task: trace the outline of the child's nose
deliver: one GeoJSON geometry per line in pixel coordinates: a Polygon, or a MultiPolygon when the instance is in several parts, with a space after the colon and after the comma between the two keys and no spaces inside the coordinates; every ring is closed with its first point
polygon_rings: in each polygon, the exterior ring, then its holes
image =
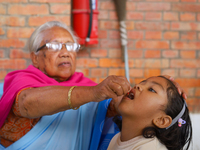
{"type": "Polygon", "coordinates": [[[135,87],[137,90],[142,91],[142,89],[141,85],[137,84],[136,83],[135,87]]]}

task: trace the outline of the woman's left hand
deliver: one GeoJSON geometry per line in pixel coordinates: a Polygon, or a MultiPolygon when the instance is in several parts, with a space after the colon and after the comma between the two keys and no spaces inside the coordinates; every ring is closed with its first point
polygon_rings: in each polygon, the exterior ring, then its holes
{"type": "Polygon", "coordinates": [[[168,75],[164,75],[164,77],[165,77],[172,81],[173,83],[176,87],[179,93],[183,98],[184,99],[186,100],[187,98],[187,96],[185,92],[180,86],[177,82],[174,81],[174,78],[168,75]]]}
{"type": "Polygon", "coordinates": [[[120,96],[119,95],[118,100],[117,102],[113,100],[112,99],[108,107],[106,116],[109,117],[113,117],[120,114],[118,111],[118,109],[117,109],[119,104],[121,101],[123,97],[124,96],[120,96]]]}

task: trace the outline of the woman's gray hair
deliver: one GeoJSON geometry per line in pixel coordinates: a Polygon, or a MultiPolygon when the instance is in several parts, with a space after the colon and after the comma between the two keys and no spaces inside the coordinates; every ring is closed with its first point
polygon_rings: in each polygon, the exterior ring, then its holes
{"type": "Polygon", "coordinates": [[[43,39],[42,32],[53,27],[57,26],[65,29],[69,32],[72,37],[75,43],[76,42],[77,44],[77,38],[74,34],[73,32],[68,26],[61,22],[57,21],[50,21],[36,28],[34,32],[33,32],[31,36],[28,40],[26,44],[26,46],[30,53],[33,52],[37,53],[36,52],[36,51],[40,46],[41,43],[43,39]]]}

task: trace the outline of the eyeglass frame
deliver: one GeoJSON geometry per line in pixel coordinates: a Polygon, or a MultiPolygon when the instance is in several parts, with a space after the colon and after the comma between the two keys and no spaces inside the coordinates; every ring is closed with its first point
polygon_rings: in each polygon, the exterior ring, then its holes
{"type": "MultiPolygon", "coordinates": [[[[77,50],[73,50],[73,52],[78,52],[81,46],[80,44],[71,42],[65,43],[55,42],[54,43],[65,45],[66,50],[67,48],[68,47],[66,47],[68,43],[78,44],[77,45],[77,50]]],[[[39,47],[36,51],[36,53],[45,47],[47,47],[48,49],[47,44],[50,44],[54,42],[50,42],[49,43],[45,43],[43,46],[39,47]]],[[[56,50],[58,51],[62,50],[62,46],[61,49],[56,50]]],[[[56,51],[55,49],[54,51],[56,51]]],[[[69,50],[67,50],[67,51],[68,51],[69,50]]]]}

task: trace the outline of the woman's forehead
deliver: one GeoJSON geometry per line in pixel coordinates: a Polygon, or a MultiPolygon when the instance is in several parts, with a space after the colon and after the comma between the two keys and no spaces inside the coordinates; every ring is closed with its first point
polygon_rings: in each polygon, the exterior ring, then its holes
{"type": "Polygon", "coordinates": [[[66,41],[74,42],[74,41],[71,34],[65,29],[64,28],[55,26],[56,27],[53,27],[43,31],[43,40],[46,41],[55,41],[60,42],[58,41],[63,42],[68,42],[66,41]]]}

